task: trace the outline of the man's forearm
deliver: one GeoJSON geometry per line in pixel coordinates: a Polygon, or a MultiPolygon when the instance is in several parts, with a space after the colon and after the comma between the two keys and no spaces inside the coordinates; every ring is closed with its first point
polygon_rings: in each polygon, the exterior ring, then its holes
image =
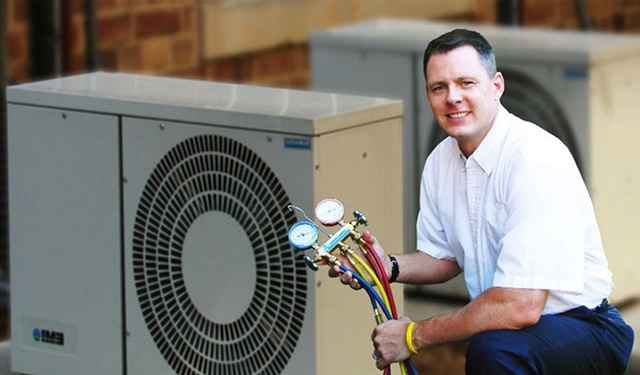
{"type": "MultiPolygon", "coordinates": [[[[399,271],[397,282],[412,284],[435,284],[444,282],[458,275],[461,271],[459,267],[455,261],[437,259],[423,252],[418,251],[414,253],[408,254],[395,255],[398,263],[399,271]]],[[[387,275],[391,276],[391,263],[387,258],[385,265],[387,271],[387,275]]]]}
{"type": "Polygon", "coordinates": [[[538,290],[506,288],[491,288],[462,308],[454,312],[417,322],[414,327],[413,336],[414,347],[419,350],[432,345],[467,340],[476,334],[489,330],[508,329],[520,329],[536,323],[539,319],[548,294],[547,290],[538,290]]]}

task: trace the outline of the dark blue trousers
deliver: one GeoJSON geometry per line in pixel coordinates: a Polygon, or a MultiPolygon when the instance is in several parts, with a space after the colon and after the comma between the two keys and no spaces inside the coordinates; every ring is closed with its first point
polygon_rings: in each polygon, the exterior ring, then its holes
{"type": "Polygon", "coordinates": [[[545,375],[553,374],[574,375],[588,374],[597,375],[622,374],[627,370],[634,339],[633,329],[624,322],[617,309],[606,302],[594,310],[583,307],[577,308],[561,314],[543,315],[537,324],[520,330],[500,330],[483,332],[473,337],[467,350],[466,367],[466,375],[536,374],[545,375]]]}

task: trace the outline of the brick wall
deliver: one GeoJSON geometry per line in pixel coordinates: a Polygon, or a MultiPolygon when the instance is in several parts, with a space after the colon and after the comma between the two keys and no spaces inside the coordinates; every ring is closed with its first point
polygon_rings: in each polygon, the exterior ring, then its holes
{"type": "MultiPolygon", "coordinates": [[[[608,32],[640,33],[640,1],[634,0],[584,0],[585,8],[592,26],[594,30],[608,32]]],[[[520,0],[520,21],[523,26],[532,26],[565,29],[579,29],[581,25],[576,7],[575,1],[559,0],[520,0]]]]}
{"type": "MultiPolygon", "coordinates": [[[[198,32],[197,5],[200,0],[169,1],[165,0],[97,0],[97,18],[99,69],[104,70],[178,76],[201,77],[202,69],[198,52],[200,37],[198,32]]],[[[29,59],[29,8],[27,0],[3,0],[6,7],[8,50],[8,74],[10,82],[18,83],[29,80],[31,65],[29,59]]],[[[75,0],[61,1],[61,37],[64,60],[64,75],[80,73],[86,70],[86,59],[85,6],[83,1],[75,0]]]]}
{"type": "Polygon", "coordinates": [[[168,1],[148,0],[125,1],[121,0],[99,0],[98,4],[97,19],[100,68],[104,70],[155,74],[164,75],[197,77],[201,75],[198,50],[199,39],[196,15],[197,0],[168,1]]]}
{"type": "Polygon", "coordinates": [[[271,49],[257,52],[206,61],[203,63],[204,67],[203,78],[223,82],[240,82],[264,86],[284,87],[304,89],[309,87],[309,49],[306,43],[288,44],[271,49]]]}
{"type": "MultiPolygon", "coordinates": [[[[212,4],[206,0],[97,0],[97,17],[99,64],[101,70],[143,73],[296,88],[307,88],[309,84],[309,49],[305,40],[289,40],[278,45],[227,56],[205,57],[202,52],[204,40],[202,6],[212,4]]],[[[6,11],[8,74],[10,82],[21,82],[30,80],[28,2],[24,0],[3,0],[6,11]]],[[[85,2],[77,0],[62,1],[63,24],[64,74],[75,74],[86,70],[85,2]]],[[[640,0],[584,0],[594,29],[600,31],[640,33],[640,0]]],[[[574,1],[562,0],[520,0],[520,23],[524,26],[577,29],[580,25],[574,1]]],[[[492,24],[496,21],[495,0],[469,0],[475,7],[467,7],[465,12],[439,13],[438,19],[466,21],[492,24]]]]}
{"type": "MultiPolygon", "coordinates": [[[[306,40],[298,35],[290,35],[289,40],[278,46],[224,57],[206,58],[209,54],[216,56],[215,52],[203,52],[203,78],[210,80],[229,82],[238,82],[279,87],[306,89],[310,87],[309,46],[306,40]]],[[[434,9],[429,7],[430,2],[426,1],[421,14],[416,14],[413,18],[423,18],[432,11],[436,19],[466,21],[485,22],[489,23],[496,19],[493,4],[494,0],[472,0],[467,2],[459,1],[449,8],[434,9]],[[467,4],[476,4],[471,7],[467,4]]],[[[342,3],[351,5],[348,10],[344,10],[340,15],[335,15],[336,11],[323,13],[327,23],[338,23],[338,19],[349,19],[351,23],[366,17],[364,13],[373,13],[372,16],[380,16],[380,10],[373,9],[361,0],[350,0],[342,3]],[[332,13],[333,17],[326,15],[332,13]]],[[[390,16],[406,17],[413,9],[391,9],[394,4],[398,4],[415,8],[415,2],[404,1],[395,3],[388,1],[390,16]]],[[[376,3],[378,8],[384,5],[384,0],[376,3]]],[[[333,8],[340,7],[334,3],[333,8]]],[[[298,8],[298,14],[303,12],[298,8]]],[[[215,19],[214,16],[207,19],[215,19]]]]}
{"type": "MultiPolygon", "coordinates": [[[[188,77],[286,87],[305,88],[309,86],[309,69],[308,46],[305,40],[287,40],[280,44],[236,54],[207,59],[202,54],[203,7],[221,3],[213,3],[207,0],[97,0],[97,22],[99,65],[98,69],[102,70],[188,77]]],[[[29,40],[29,2],[25,0],[4,0],[7,11],[8,54],[9,58],[8,75],[12,83],[30,81],[29,40]]],[[[62,41],[63,67],[62,75],[76,74],[87,70],[86,56],[85,5],[82,0],[61,1],[62,28],[60,37],[62,41]]],[[[351,0],[350,12],[356,15],[362,13],[362,0],[351,0]],[[354,6],[360,4],[360,8],[354,6]]],[[[230,2],[228,6],[253,6],[255,3],[230,2]]],[[[464,0],[464,4],[485,3],[494,0],[464,0]]],[[[439,6],[439,14],[446,14],[446,7],[439,6]]],[[[458,5],[452,9],[466,9],[470,7],[458,5]]],[[[234,29],[223,32],[233,33],[234,29]]]]}
{"type": "Polygon", "coordinates": [[[5,23],[7,38],[7,75],[10,82],[19,82],[28,80],[30,67],[29,56],[29,42],[28,35],[29,31],[28,14],[28,9],[26,1],[22,0],[4,0],[6,22],[5,23]]]}
{"type": "MultiPolygon", "coordinates": [[[[202,42],[202,36],[198,35],[200,18],[199,13],[202,0],[165,1],[159,0],[99,0],[97,10],[99,54],[99,68],[103,70],[197,77],[214,80],[252,83],[256,84],[302,88],[309,87],[308,47],[305,42],[289,43],[271,48],[207,60],[202,59],[199,49],[202,42]]],[[[9,66],[8,74],[12,82],[21,82],[30,80],[28,2],[24,0],[6,0],[9,66]]],[[[64,74],[75,74],[86,70],[86,55],[85,17],[83,1],[63,1],[64,74]]]]}

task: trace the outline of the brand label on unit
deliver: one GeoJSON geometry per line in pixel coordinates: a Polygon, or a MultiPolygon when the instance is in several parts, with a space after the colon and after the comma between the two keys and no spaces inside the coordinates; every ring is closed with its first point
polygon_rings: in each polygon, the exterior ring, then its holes
{"type": "Polygon", "coordinates": [[[72,325],[55,321],[26,317],[22,317],[22,343],[27,346],[34,347],[41,349],[66,353],[75,354],[77,350],[76,339],[77,341],[76,327],[72,325]]]}
{"type": "Polygon", "coordinates": [[[586,68],[584,67],[579,67],[565,66],[563,70],[563,75],[565,79],[576,80],[584,80],[588,78],[588,72],[586,68]]]}
{"type": "Polygon", "coordinates": [[[284,141],[284,148],[301,149],[310,150],[311,148],[311,140],[306,138],[285,138],[284,141]]]}
{"type": "Polygon", "coordinates": [[[49,329],[34,328],[32,332],[32,336],[35,341],[40,342],[47,344],[57,345],[64,346],[64,333],[59,331],[47,330],[49,329]]]}

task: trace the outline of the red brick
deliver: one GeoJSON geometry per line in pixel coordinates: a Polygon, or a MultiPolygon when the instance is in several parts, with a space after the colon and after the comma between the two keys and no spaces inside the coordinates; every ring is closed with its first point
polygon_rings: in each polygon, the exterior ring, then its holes
{"type": "Polygon", "coordinates": [[[249,54],[240,56],[235,59],[236,75],[236,80],[241,81],[248,81],[254,78],[254,74],[253,67],[255,58],[254,54],[249,54]]]}
{"type": "Polygon", "coordinates": [[[172,63],[180,65],[190,64],[196,62],[196,54],[195,45],[193,39],[189,38],[183,38],[181,39],[177,39],[172,42],[172,63]]]}
{"type": "Polygon", "coordinates": [[[99,45],[111,44],[119,42],[131,37],[132,33],[131,19],[128,14],[122,14],[120,15],[98,18],[98,39],[99,45]]]}
{"type": "Polygon", "coordinates": [[[295,62],[294,51],[290,48],[281,48],[281,49],[264,52],[256,58],[256,62],[255,71],[258,77],[262,77],[280,74],[282,73],[291,72],[295,66],[295,62]]]}
{"type": "Polygon", "coordinates": [[[84,21],[84,17],[75,17],[68,22],[64,30],[63,37],[64,37],[63,46],[64,49],[69,51],[69,53],[74,54],[84,54],[85,50],[85,43],[86,39],[84,21]]]}
{"type": "Polygon", "coordinates": [[[522,24],[526,26],[537,26],[548,25],[553,22],[553,4],[549,1],[539,2],[535,0],[522,1],[522,24]]]}
{"type": "Polygon", "coordinates": [[[305,73],[301,74],[298,74],[293,76],[290,80],[289,86],[292,88],[297,89],[306,90],[310,89],[309,75],[305,73]]]}
{"type": "Polygon", "coordinates": [[[587,12],[593,16],[597,15],[601,17],[604,16],[608,16],[614,11],[616,3],[612,0],[605,0],[607,1],[599,0],[586,0],[586,6],[587,12]]]}
{"type": "Polygon", "coordinates": [[[97,3],[97,12],[99,12],[107,10],[112,10],[117,8],[117,5],[118,1],[116,0],[98,0],[97,3]]]}
{"type": "Polygon", "coordinates": [[[70,61],[65,61],[65,74],[75,74],[80,73],[86,71],[86,59],[84,55],[76,55],[71,58],[70,61]]]}
{"type": "Polygon", "coordinates": [[[142,51],[140,45],[136,44],[132,45],[128,45],[123,47],[118,50],[117,59],[117,66],[118,70],[130,72],[137,72],[141,70],[143,65],[142,62],[142,51]]]}
{"type": "Polygon", "coordinates": [[[202,78],[203,74],[202,70],[198,67],[191,67],[193,68],[189,68],[174,70],[168,72],[168,75],[175,77],[188,78],[195,79],[202,78]]]}
{"type": "Polygon", "coordinates": [[[24,83],[30,81],[30,77],[29,72],[30,68],[30,64],[28,63],[15,64],[9,63],[8,78],[9,84],[15,84],[24,83]]]}
{"type": "Polygon", "coordinates": [[[64,0],[62,3],[63,8],[66,8],[65,11],[69,11],[71,14],[76,15],[84,14],[85,10],[85,1],[77,0],[64,0]]]}
{"type": "Polygon", "coordinates": [[[8,56],[10,60],[19,60],[27,58],[26,43],[26,35],[18,31],[11,30],[7,34],[8,44],[7,48],[8,52],[8,56]]]}
{"type": "Polygon", "coordinates": [[[108,48],[110,49],[101,50],[99,53],[99,68],[106,70],[117,70],[117,54],[115,48],[108,48]]]}
{"type": "Polygon", "coordinates": [[[153,72],[163,72],[171,67],[171,46],[169,38],[153,38],[139,43],[142,55],[141,56],[142,66],[144,71],[153,72]]]}
{"type": "Polygon", "coordinates": [[[558,10],[563,18],[567,19],[568,18],[577,18],[577,9],[575,3],[575,1],[562,1],[559,5],[559,10],[558,10]]]}
{"type": "Polygon", "coordinates": [[[197,14],[193,5],[186,5],[183,10],[183,29],[190,31],[197,32],[197,14]]]}
{"type": "Polygon", "coordinates": [[[236,71],[233,59],[226,59],[221,61],[215,61],[208,64],[206,69],[207,79],[218,81],[231,82],[237,82],[236,75],[236,71]]]}
{"type": "Polygon", "coordinates": [[[28,22],[28,17],[29,13],[28,2],[23,0],[12,0],[13,10],[12,15],[13,21],[18,23],[23,22],[28,22]]]}
{"type": "Polygon", "coordinates": [[[629,15],[629,22],[630,26],[629,31],[640,31],[640,11],[636,9],[636,11],[630,14],[629,15]]]}
{"type": "Polygon", "coordinates": [[[140,13],[135,16],[136,37],[144,37],[162,35],[177,33],[180,29],[180,23],[179,12],[174,10],[170,11],[166,10],[156,10],[152,11],[148,11],[140,13]]]}

